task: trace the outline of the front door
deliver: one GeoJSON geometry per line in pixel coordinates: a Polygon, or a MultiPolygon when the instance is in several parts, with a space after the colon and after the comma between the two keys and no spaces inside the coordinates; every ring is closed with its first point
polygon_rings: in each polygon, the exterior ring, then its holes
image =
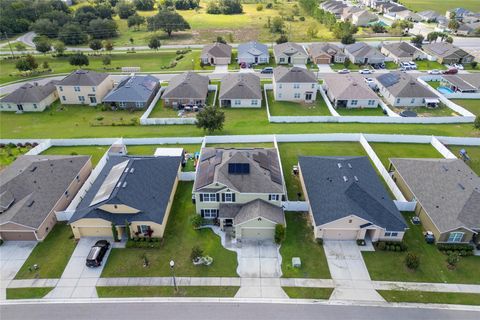
{"type": "Polygon", "coordinates": [[[258,62],[258,57],[255,57],[255,64],[259,63],[258,62]]]}
{"type": "Polygon", "coordinates": [[[213,66],[214,62],[214,58],[212,57],[210,60],[210,64],[212,64],[213,66]]]}
{"type": "Polygon", "coordinates": [[[18,104],[17,103],[17,107],[19,111],[24,111],[23,106],[24,105],[18,104]]]}
{"type": "Polygon", "coordinates": [[[291,64],[292,60],[291,57],[288,57],[288,64],[291,64]]]}
{"type": "Polygon", "coordinates": [[[90,99],[90,103],[92,104],[96,104],[97,102],[97,100],[95,96],[90,96],[89,99],[90,99]]]}

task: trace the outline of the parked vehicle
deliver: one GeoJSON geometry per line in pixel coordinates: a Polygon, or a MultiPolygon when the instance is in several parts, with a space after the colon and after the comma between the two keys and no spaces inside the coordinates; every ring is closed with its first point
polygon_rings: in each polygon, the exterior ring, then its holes
{"type": "Polygon", "coordinates": [[[452,67],[457,69],[460,70],[464,70],[464,66],[461,64],[453,64],[452,67]]]}
{"type": "Polygon", "coordinates": [[[101,266],[102,262],[103,259],[110,246],[110,243],[106,240],[99,240],[91,248],[86,260],[86,266],[89,267],[97,267],[101,266]]]}
{"type": "Polygon", "coordinates": [[[454,68],[450,68],[450,69],[443,71],[443,74],[456,74],[458,73],[458,69],[454,68]]]}
{"type": "Polygon", "coordinates": [[[417,68],[417,66],[415,62],[411,61],[410,61],[408,62],[407,62],[410,66],[412,69],[416,70],[417,68]]]}
{"type": "Polygon", "coordinates": [[[373,72],[372,70],[368,69],[363,69],[358,72],[361,74],[372,74],[373,72]]]}
{"type": "Polygon", "coordinates": [[[432,244],[435,243],[435,237],[433,233],[434,232],[428,231],[426,231],[424,235],[425,236],[425,240],[428,244],[432,244]]]}
{"type": "Polygon", "coordinates": [[[242,63],[239,63],[240,68],[244,69],[252,67],[251,66],[251,65],[245,62],[240,62],[242,63]]]}
{"type": "Polygon", "coordinates": [[[437,69],[433,69],[435,70],[430,70],[429,69],[428,74],[435,75],[440,75],[441,73],[441,71],[437,69]]]}
{"type": "Polygon", "coordinates": [[[343,70],[339,70],[338,73],[341,74],[347,74],[351,72],[347,69],[341,69],[343,70]]]}
{"type": "Polygon", "coordinates": [[[263,74],[272,74],[273,72],[273,67],[266,67],[262,69],[261,72],[263,74]]]}

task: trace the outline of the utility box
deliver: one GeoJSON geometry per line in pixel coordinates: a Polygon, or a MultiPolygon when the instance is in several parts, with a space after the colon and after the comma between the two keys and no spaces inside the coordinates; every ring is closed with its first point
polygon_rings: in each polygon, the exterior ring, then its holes
{"type": "Polygon", "coordinates": [[[301,259],[298,257],[293,257],[292,260],[292,266],[295,268],[300,268],[301,266],[301,259]]]}

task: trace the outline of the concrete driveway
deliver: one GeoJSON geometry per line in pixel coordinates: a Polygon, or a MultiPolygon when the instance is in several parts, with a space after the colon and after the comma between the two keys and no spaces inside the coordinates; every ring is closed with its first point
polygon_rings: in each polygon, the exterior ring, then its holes
{"type": "Polygon", "coordinates": [[[30,254],[37,243],[33,241],[5,241],[0,248],[0,300],[6,299],[6,289],[11,280],[13,279],[30,254]]]}
{"type": "Polygon", "coordinates": [[[228,65],[216,65],[214,71],[212,72],[217,73],[228,73],[228,65]]]}
{"type": "Polygon", "coordinates": [[[334,73],[334,72],[330,66],[329,64],[317,64],[318,70],[319,68],[319,73],[334,73]]]}
{"type": "Polygon", "coordinates": [[[243,241],[241,247],[237,249],[238,265],[237,273],[242,277],[251,278],[277,278],[281,276],[281,257],[279,253],[278,246],[271,241],[243,241]]]}

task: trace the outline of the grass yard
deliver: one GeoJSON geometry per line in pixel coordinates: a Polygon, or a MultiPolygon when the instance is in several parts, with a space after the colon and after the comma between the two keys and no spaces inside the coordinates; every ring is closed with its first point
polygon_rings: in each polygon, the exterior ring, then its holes
{"type": "Polygon", "coordinates": [[[363,256],[365,262],[372,280],[389,281],[433,282],[447,283],[480,284],[480,256],[462,257],[454,270],[448,269],[446,260],[447,256],[443,254],[433,245],[427,244],[424,239],[421,225],[413,225],[410,220],[413,213],[404,214],[404,216],[409,228],[404,235],[404,241],[408,247],[408,252],[412,252],[418,255],[420,259],[420,266],[416,271],[412,271],[407,268],[404,262],[407,252],[392,252],[388,251],[362,252],[363,256]]]}
{"type": "Polygon", "coordinates": [[[234,286],[179,286],[176,292],[173,286],[144,286],[140,287],[124,286],[112,286],[110,287],[96,287],[99,298],[117,298],[140,297],[230,297],[230,298],[234,297],[239,288],[234,286]]]}
{"type": "Polygon", "coordinates": [[[366,153],[360,143],[354,142],[306,142],[298,143],[280,143],[279,148],[288,195],[289,200],[297,200],[297,192],[303,193],[300,183],[299,178],[292,173],[292,167],[298,164],[298,156],[366,156],[366,153]]]}
{"type": "Polygon", "coordinates": [[[343,69],[348,69],[352,71],[357,71],[361,69],[368,68],[369,68],[369,66],[353,64],[354,63],[350,63],[348,67],[346,68],[344,64],[342,63],[334,63],[329,66],[335,71],[341,70],[343,69]]]}
{"type": "Polygon", "coordinates": [[[451,101],[463,107],[471,112],[476,115],[480,115],[480,99],[455,99],[451,101]]]}
{"type": "Polygon", "coordinates": [[[445,70],[448,68],[436,61],[422,60],[417,60],[419,61],[415,61],[418,70],[435,70],[433,69],[441,70],[445,70]]]}
{"type": "Polygon", "coordinates": [[[391,61],[386,61],[385,64],[385,68],[388,70],[395,70],[399,68],[399,67],[395,62],[391,61]]]}
{"type": "Polygon", "coordinates": [[[54,287],[33,287],[29,288],[7,288],[6,290],[6,294],[7,300],[10,299],[40,299],[46,296],[53,288],[54,287]]]}
{"type": "Polygon", "coordinates": [[[15,276],[15,279],[30,279],[37,278],[37,272],[38,274],[38,278],[60,278],[76,246],[76,242],[70,227],[64,223],[57,223],[49,233],[45,239],[37,244],[28,258],[15,276]],[[36,271],[30,271],[29,268],[37,263],[39,269],[36,271]]]}
{"type": "Polygon", "coordinates": [[[328,300],[333,292],[333,288],[323,288],[303,287],[282,287],[282,288],[288,296],[289,298],[294,299],[319,299],[328,300]]]}
{"type": "Polygon", "coordinates": [[[336,110],[340,115],[345,116],[387,116],[383,113],[383,109],[381,107],[377,107],[378,108],[337,108],[336,110]]]}
{"type": "Polygon", "coordinates": [[[480,177],[480,146],[460,146],[448,145],[450,146],[446,146],[458,157],[459,157],[459,151],[464,148],[467,152],[470,158],[471,159],[465,163],[470,166],[474,172],[476,172],[480,177]]]}
{"type": "Polygon", "coordinates": [[[95,166],[103,156],[107,150],[108,150],[109,146],[53,146],[41,153],[44,155],[87,155],[91,156],[92,165],[95,166]]]}
{"type": "MultiPolygon", "coordinates": [[[[194,152],[199,152],[202,145],[196,144],[181,144],[183,145],[175,144],[169,144],[167,145],[131,145],[127,146],[127,150],[129,155],[154,155],[156,148],[184,148],[185,153],[189,153],[193,155],[194,152]]],[[[188,159],[186,165],[182,170],[186,172],[195,171],[194,161],[192,157],[191,159],[188,159]]]]}
{"type": "Polygon", "coordinates": [[[189,220],[195,215],[195,207],[192,203],[191,198],[192,183],[180,182],[178,186],[161,247],[157,249],[145,249],[131,248],[121,249],[113,248],[102,273],[102,277],[142,277],[171,276],[169,261],[173,259],[175,263],[176,276],[187,276],[206,277],[210,276],[223,277],[236,277],[237,260],[235,252],[229,251],[222,247],[220,238],[209,229],[194,230],[189,220]],[[214,259],[212,266],[194,266],[189,258],[193,246],[199,246],[205,253],[214,259]],[[144,254],[150,263],[147,268],[143,268],[143,258],[144,254]]]}
{"type": "MultiPolygon", "coordinates": [[[[434,108],[428,108],[423,106],[421,107],[415,107],[410,109],[410,110],[416,112],[418,117],[446,117],[459,116],[457,113],[448,107],[444,105],[440,104],[438,107],[434,108]]],[[[403,111],[408,110],[410,108],[400,107],[394,107],[390,106],[391,109],[398,114],[399,114],[403,111]]]]}
{"type": "Polygon", "coordinates": [[[391,290],[378,290],[378,293],[388,302],[400,302],[423,303],[449,304],[466,305],[480,305],[480,294],[468,293],[462,293],[454,292],[450,293],[444,292],[411,291],[391,290]]]}
{"type": "Polygon", "coordinates": [[[266,142],[264,143],[228,143],[223,144],[221,143],[209,144],[205,145],[208,147],[223,148],[273,148],[274,144],[270,142],[266,142]]]}
{"type": "Polygon", "coordinates": [[[331,278],[328,266],[323,247],[316,242],[314,238],[312,229],[307,217],[307,213],[286,212],[286,239],[282,244],[280,250],[282,257],[282,267],[283,277],[290,278],[314,278],[329,279],[331,278]],[[292,263],[292,257],[300,257],[301,261],[301,268],[293,268],[292,263]]]}
{"type": "Polygon", "coordinates": [[[441,82],[439,81],[427,81],[426,83],[430,85],[432,88],[436,89],[440,86],[441,82]]]}
{"type": "Polygon", "coordinates": [[[391,158],[442,158],[442,155],[430,144],[397,143],[375,143],[369,142],[370,146],[372,147],[384,166],[388,169],[390,163],[388,159],[391,158]]]}
{"type": "MultiPolygon", "coordinates": [[[[178,115],[179,111],[172,109],[174,108],[169,107],[165,107],[162,99],[159,99],[156,104],[149,116],[149,118],[178,118],[178,115]]],[[[195,113],[191,113],[192,116],[195,116],[195,113]]]]}
{"type": "Polygon", "coordinates": [[[431,10],[433,9],[442,15],[444,15],[447,10],[455,8],[460,6],[467,9],[477,12],[480,11],[480,3],[476,0],[465,0],[460,3],[455,0],[443,0],[439,1],[435,0],[400,0],[399,2],[406,6],[411,10],[418,12],[426,10],[431,10]]]}
{"type": "Polygon", "coordinates": [[[300,103],[288,101],[275,101],[274,97],[273,90],[267,90],[267,97],[271,116],[331,116],[331,115],[325,102],[320,94],[317,94],[317,98],[315,103],[308,104],[306,103],[300,103]]]}
{"type": "Polygon", "coordinates": [[[24,154],[30,150],[30,147],[14,147],[12,148],[8,146],[7,146],[0,148],[0,170],[9,165],[16,160],[17,157],[24,154]]]}

